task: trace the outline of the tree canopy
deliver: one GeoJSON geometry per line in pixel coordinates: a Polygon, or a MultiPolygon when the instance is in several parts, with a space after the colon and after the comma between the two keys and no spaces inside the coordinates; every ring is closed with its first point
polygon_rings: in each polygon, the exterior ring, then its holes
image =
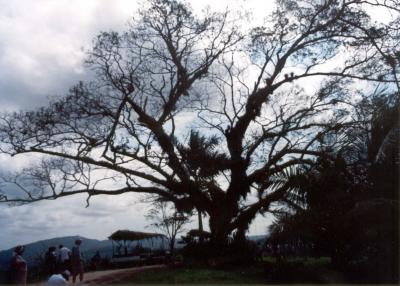
{"type": "Polygon", "coordinates": [[[90,197],[98,195],[116,195],[128,192],[153,194],[173,203],[179,211],[197,210],[208,215],[211,234],[216,241],[222,241],[233,232],[242,237],[255,216],[272,210],[275,203],[286,201],[292,187],[299,183],[295,176],[285,176],[289,170],[304,164],[312,164],[321,153],[320,147],[336,149],[343,143],[341,136],[325,136],[335,130],[337,134],[354,123],[352,102],[378,86],[399,94],[398,71],[400,56],[398,5],[393,1],[330,0],[312,1],[279,0],[263,26],[246,26],[240,13],[206,11],[202,14],[194,13],[187,3],[173,0],[150,0],[138,13],[124,33],[104,32],[98,34],[85,62],[95,75],[93,81],[77,83],[65,97],[51,101],[48,106],[33,111],[2,114],[0,118],[0,151],[13,156],[26,153],[38,155],[41,159],[38,165],[27,166],[20,172],[3,177],[0,201],[7,203],[26,203],[84,193],[90,197]],[[394,19],[388,24],[372,22],[366,9],[380,5],[391,11],[394,19]]]}

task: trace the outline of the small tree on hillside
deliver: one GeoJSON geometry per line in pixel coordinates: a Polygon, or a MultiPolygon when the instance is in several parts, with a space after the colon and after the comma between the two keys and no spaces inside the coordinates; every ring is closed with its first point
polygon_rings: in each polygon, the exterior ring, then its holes
{"type": "Polygon", "coordinates": [[[154,203],[151,209],[146,216],[146,218],[153,222],[149,225],[152,227],[159,230],[162,234],[166,235],[169,242],[169,248],[172,254],[173,253],[177,235],[184,231],[184,225],[189,222],[189,217],[180,212],[177,211],[171,203],[163,202],[164,201],[159,201],[154,203]]]}

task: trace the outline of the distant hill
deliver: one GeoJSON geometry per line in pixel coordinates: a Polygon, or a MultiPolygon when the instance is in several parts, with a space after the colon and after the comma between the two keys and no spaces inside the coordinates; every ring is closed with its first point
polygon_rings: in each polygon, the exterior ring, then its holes
{"type": "Polygon", "coordinates": [[[267,240],[268,235],[266,234],[264,235],[258,235],[248,236],[247,238],[252,241],[254,241],[258,243],[261,242],[265,242],[266,238],[267,240]]]}
{"type": "Polygon", "coordinates": [[[267,239],[267,235],[265,234],[261,235],[249,235],[247,238],[250,240],[254,241],[265,240],[267,239]]]}

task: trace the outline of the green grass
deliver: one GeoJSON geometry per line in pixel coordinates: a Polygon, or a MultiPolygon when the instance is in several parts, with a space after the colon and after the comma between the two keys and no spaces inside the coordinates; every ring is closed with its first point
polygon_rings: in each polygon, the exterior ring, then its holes
{"type": "Polygon", "coordinates": [[[303,259],[303,263],[306,265],[323,266],[329,265],[331,262],[331,258],[329,257],[323,257],[315,258],[311,257],[306,260],[303,259]]]}
{"type": "MultiPolygon", "coordinates": [[[[146,271],[138,274],[128,279],[119,282],[119,284],[129,285],[140,284],[230,284],[263,284],[270,283],[271,276],[266,274],[268,269],[273,271],[277,266],[275,258],[269,257],[264,257],[264,263],[254,263],[254,265],[247,267],[238,267],[227,270],[221,270],[206,268],[168,268],[146,271]]],[[[285,264],[281,267],[286,267],[283,274],[278,274],[278,279],[285,279],[287,275],[292,275],[286,272],[286,270],[290,271],[293,264],[300,263],[304,266],[299,273],[295,272],[296,277],[291,277],[299,283],[313,281],[310,277],[314,277],[318,278],[320,271],[326,269],[330,262],[330,258],[326,257],[315,258],[311,257],[306,259],[301,257],[287,257],[285,264]]],[[[273,281],[279,284],[279,280],[273,281]]]]}
{"type": "Polygon", "coordinates": [[[249,268],[247,269],[238,269],[229,271],[205,269],[164,269],[145,272],[129,279],[129,281],[125,281],[122,283],[133,284],[259,284],[266,283],[261,268],[249,268]]]}
{"type": "MultiPolygon", "coordinates": [[[[331,258],[329,257],[318,257],[320,258],[310,257],[306,258],[302,257],[287,257],[285,261],[290,263],[297,262],[301,262],[308,266],[322,266],[327,265],[331,263],[331,258]]],[[[276,263],[276,258],[270,256],[267,256],[263,257],[263,262],[276,263]]]]}

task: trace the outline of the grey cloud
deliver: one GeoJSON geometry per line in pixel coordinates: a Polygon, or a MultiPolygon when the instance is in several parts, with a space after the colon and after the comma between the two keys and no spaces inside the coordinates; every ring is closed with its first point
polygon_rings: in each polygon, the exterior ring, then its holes
{"type": "MultiPolygon", "coordinates": [[[[80,74],[75,74],[61,69],[57,72],[47,76],[46,82],[41,84],[36,82],[36,87],[28,78],[19,77],[18,74],[5,75],[0,72],[0,111],[8,111],[29,110],[41,106],[45,106],[51,98],[67,93],[68,89],[79,81],[86,79],[80,74]],[[49,82],[53,83],[50,86],[49,82]]],[[[4,67],[6,65],[0,65],[4,67]]]]}
{"type": "Polygon", "coordinates": [[[90,217],[98,218],[110,216],[118,212],[119,212],[123,211],[120,209],[114,210],[116,209],[110,208],[107,210],[103,210],[89,209],[79,210],[74,213],[74,215],[90,217]]]}
{"type": "Polygon", "coordinates": [[[84,50],[88,49],[93,38],[99,31],[112,29],[121,30],[125,25],[128,19],[134,13],[135,1],[122,0],[116,1],[101,0],[97,1],[82,1],[78,0],[64,1],[39,0],[35,1],[22,0],[18,1],[10,1],[0,0],[0,46],[0,111],[24,109],[45,105],[49,97],[65,94],[69,87],[79,80],[84,80],[88,78],[87,71],[83,68],[84,50]]]}

